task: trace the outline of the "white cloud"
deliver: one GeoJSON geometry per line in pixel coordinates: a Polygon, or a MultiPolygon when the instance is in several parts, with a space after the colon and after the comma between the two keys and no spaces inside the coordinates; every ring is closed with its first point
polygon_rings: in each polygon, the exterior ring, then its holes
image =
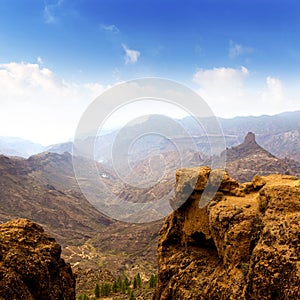
{"type": "Polygon", "coordinates": [[[137,62],[140,55],[140,52],[136,50],[130,49],[124,44],[122,44],[123,50],[124,48],[125,54],[124,58],[125,60],[125,64],[132,64],[137,62]]]}
{"type": "Polygon", "coordinates": [[[72,137],[77,125],[79,119],[89,103],[105,89],[100,83],[93,83],[79,84],[65,81],[50,70],[38,64],[22,63],[13,62],[0,65],[0,102],[1,106],[0,117],[0,135],[18,136],[45,144],[49,144],[67,140],[72,137]]]}
{"type": "Polygon", "coordinates": [[[254,73],[251,73],[246,67],[241,67],[236,69],[232,68],[217,68],[205,70],[199,70],[193,75],[193,80],[199,87],[198,92],[214,111],[217,116],[228,117],[252,115],[273,114],[279,113],[284,111],[300,109],[300,90],[297,83],[297,86],[290,85],[286,88],[284,83],[279,79],[271,76],[266,77],[264,81],[258,84],[253,82],[254,73]]]}
{"type": "Polygon", "coordinates": [[[100,27],[102,30],[116,34],[120,32],[119,28],[115,25],[113,24],[109,25],[101,24],[100,27]]]}
{"type": "Polygon", "coordinates": [[[261,98],[264,103],[267,103],[271,105],[279,105],[285,101],[286,99],[287,101],[286,96],[284,93],[283,84],[281,80],[280,79],[269,76],[266,79],[266,81],[267,89],[261,92],[261,98]]]}
{"type": "Polygon", "coordinates": [[[233,59],[239,56],[253,53],[253,48],[244,46],[240,44],[235,43],[232,41],[230,41],[229,53],[229,57],[233,59]]]}
{"type": "MultiPolygon", "coordinates": [[[[12,62],[5,64],[0,64],[0,135],[18,136],[45,144],[61,142],[71,138],[82,114],[88,106],[106,88],[98,82],[78,83],[67,81],[60,77],[51,70],[38,63],[20,63],[12,62]]],[[[284,111],[300,109],[300,83],[290,84],[272,76],[265,77],[259,85],[253,83],[253,78],[255,74],[244,67],[236,68],[222,68],[201,69],[194,73],[193,81],[197,84],[199,93],[217,115],[225,117],[233,117],[239,115],[251,115],[272,114],[284,111]]]]}
{"type": "Polygon", "coordinates": [[[284,95],[283,92],[283,88],[282,83],[279,79],[269,76],[268,76],[266,80],[268,88],[272,96],[278,99],[282,99],[284,95]]]}
{"type": "Polygon", "coordinates": [[[273,77],[268,75],[265,80],[265,88],[259,92],[259,96],[260,106],[265,107],[266,111],[268,109],[272,113],[276,113],[285,111],[289,111],[300,110],[300,86],[299,82],[294,83],[284,82],[278,78],[273,77]]]}
{"type": "Polygon", "coordinates": [[[217,68],[205,70],[201,69],[194,74],[193,81],[199,85],[200,89],[199,91],[203,98],[212,101],[218,105],[225,103],[234,99],[238,99],[243,96],[244,92],[244,81],[247,76],[249,76],[249,72],[247,68],[243,67],[237,69],[220,67],[222,68],[217,68]]]}

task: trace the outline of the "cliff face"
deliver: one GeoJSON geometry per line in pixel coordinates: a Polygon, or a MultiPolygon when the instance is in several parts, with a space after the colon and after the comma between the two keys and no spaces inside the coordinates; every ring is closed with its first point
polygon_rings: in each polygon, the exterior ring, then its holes
{"type": "Polygon", "coordinates": [[[72,273],[71,267],[60,257],[61,253],[61,249],[60,245],[56,243],[54,239],[46,235],[42,227],[25,219],[18,219],[0,225],[0,299],[52,300],[68,300],[75,299],[75,278],[72,273]]]}
{"type": "Polygon", "coordinates": [[[294,177],[283,175],[270,175],[266,177],[255,177],[252,182],[239,185],[225,173],[220,188],[214,198],[207,206],[199,207],[199,201],[211,171],[209,168],[194,168],[177,171],[177,184],[175,190],[174,202],[183,195],[184,181],[190,181],[197,172],[198,178],[193,192],[184,204],[167,217],[161,230],[158,249],[159,281],[156,293],[155,299],[270,299],[300,299],[300,232],[299,228],[300,220],[300,180],[294,177]]]}

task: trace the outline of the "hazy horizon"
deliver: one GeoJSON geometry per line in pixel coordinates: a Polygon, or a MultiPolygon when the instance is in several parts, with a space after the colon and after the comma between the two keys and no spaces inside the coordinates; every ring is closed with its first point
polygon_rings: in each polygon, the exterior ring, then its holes
{"type": "MultiPolygon", "coordinates": [[[[44,144],[37,142],[39,141],[31,140],[27,139],[21,136],[0,135],[0,140],[1,138],[6,139],[11,139],[22,140],[30,142],[46,147],[54,145],[63,143],[72,142],[74,137],[72,136],[65,140],[58,141],[57,143],[48,144],[44,144]]],[[[274,116],[289,113],[300,112],[300,110],[296,110],[294,111],[286,111],[276,114],[269,114],[271,115],[265,114],[259,115],[237,116],[230,118],[224,118],[216,116],[218,119],[231,120],[237,118],[257,118],[265,116],[271,117],[274,116]]],[[[123,124],[119,124],[114,127],[108,128],[103,128],[105,129],[99,133],[102,135],[109,134],[121,128],[123,124]]],[[[177,120],[181,120],[187,117],[188,116],[184,116],[181,118],[176,118],[177,120]]]]}

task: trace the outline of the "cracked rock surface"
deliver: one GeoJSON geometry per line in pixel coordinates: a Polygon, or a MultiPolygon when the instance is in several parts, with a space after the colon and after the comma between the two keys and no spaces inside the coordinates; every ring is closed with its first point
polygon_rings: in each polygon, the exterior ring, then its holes
{"type": "Polygon", "coordinates": [[[177,183],[175,188],[174,203],[178,197],[177,210],[167,217],[160,232],[158,251],[159,279],[158,285],[154,299],[185,299],[266,299],[300,299],[300,179],[292,176],[282,175],[272,175],[261,177],[256,176],[253,181],[242,184],[236,183],[225,171],[219,190],[209,204],[203,207],[199,206],[200,199],[211,172],[210,168],[205,168],[182,169],[177,171],[177,183]],[[181,196],[186,193],[186,187],[191,185],[196,187],[185,203],[181,196]],[[193,181],[190,185],[189,180],[193,181]]]}

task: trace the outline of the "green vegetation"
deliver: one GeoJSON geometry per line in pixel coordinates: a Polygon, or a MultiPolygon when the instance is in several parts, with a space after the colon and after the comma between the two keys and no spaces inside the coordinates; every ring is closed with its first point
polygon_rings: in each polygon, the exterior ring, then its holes
{"type": "Polygon", "coordinates": [[[98,283],[97,283],[94,291],[95,297],[100,297],[100,287],[98,283]]]}
{"type": "Polygon", "coordinates": [[[149,287],[151,288],[155,288],[157,284],[158,280],[158,276],[156,275],[151,275],[149,282],[149,287]]]}
{"type": "Polygon", "coordinates": [[[114,281],[112,285],[112,292],[115,293],[118,291],[118,285],[116,281],[114,281]]]}
{"type": "Polygon", "coordinates": [[[133,283],[133,287],[134,289],[141,288],[142,284],[142,280],[139,272],[134,278],[133,283]]]}
{"type": "Polygon", "coordinates": [[[125,274],[123,277],[119,276],[115,281],[111,282],[104,282],[96,283],[93,293],[94,293],[94,297],[90,297],[85,294],[80,294],[77,298],[77,300],[95,300],[102,299],[102,297],[120,297],[121,294],[125,296],[130,300],[135,300],[136,298],[135,294],[140,295],[146,291],[148,293],[150,288],[155,288],[157,284],[158,276],[156,275],[151,275],[148,283],[143,284],[142,278],[140,274],[141,273],[137,273],[131,281],[125,274]]]}
{"type": "Polygon", "coordinates": [[[129,277],[125,276],[124,281],[124,285],[126,290],[127,290],[131,283],[128,278],[129,277]]]}
{"type": "Polygon", "coordinates": [[[136,299],[132,290],[129,292],[129,300],[135,300],[136,299]]]}
{"type": "Polygon", "coordinates": [[[100,296],[105,296],[105,297],[110,295],[111,291],[111,285],[108,283],[103,283],[102,285],[101,283],[100,290],[100,296]]]}

